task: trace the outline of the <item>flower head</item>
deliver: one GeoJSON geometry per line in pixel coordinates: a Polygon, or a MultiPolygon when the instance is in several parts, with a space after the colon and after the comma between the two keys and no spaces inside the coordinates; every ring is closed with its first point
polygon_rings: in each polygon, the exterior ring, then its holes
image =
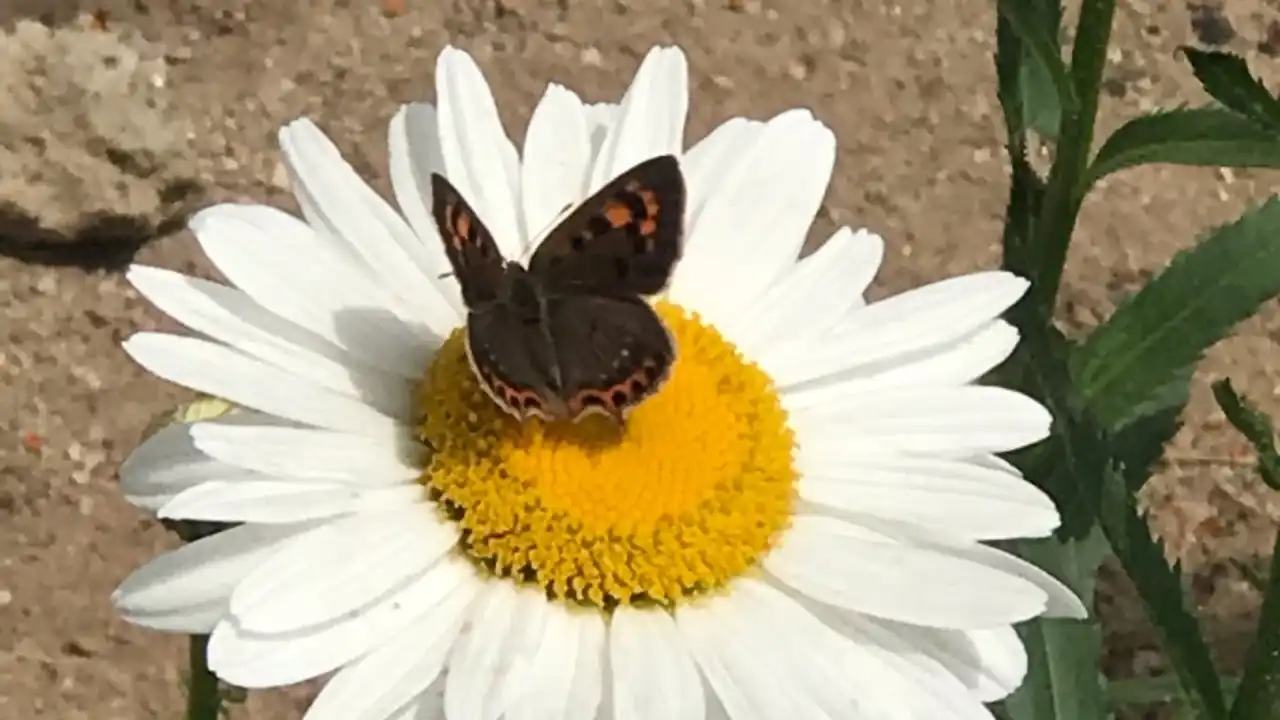
{"type": "Polygon", "coordinates": [[[141,445],[121,471],[129,499],[166,517],[242,524],[158,558],[125,581],[114,600],[131,622],[164,630],[210,633],[209,665],[228,682],[245,687],[279,686],[334,672],[307,718],[545,718],[986,717],[982,702],[1003,697],[1020,683],[1027,659],[1011,625],[1042,614],[1082,615],[1078,600],[1046,574],[982,541],[1046,535],[1059,523],[1051,502],[995,455],[1042,439],[1050,425],[1046,410],[1022,394],[974,383],[1011,353],[1018,336],[999,316],[1026,290],[1025,281],[996,271],[955,278],[868,305],[862,297],[884,254],[881,238],[841,228],[812,255],[798,257],[833,170],[835,137],[807,111],[788,111],[764,123],[735,117],[685,151],[686,66],[678,49],[652,50],[620,104],[590,105],[552,84],[533,113],[521,153],[506,137],[482,73],[465,53],[447,48],[437,61],[437,105],[409,104],[390,125],[391,175],[399,213],[368,188],[314,124],[298,120],[280,135],[304,221],[260,205],[219,205],[194,217],[192,231],[230,287],[149,267],[133,267],[129,279],[157,306],[204,337],[140,333],[125,343],[133,358],[161,378],[232,401],[243,409],[221,419],[170,426],[141,445]],[[508,259],[525,259],[560,214],[639,161],[666,154],[679,157],[687,189],[685,251],[666,292],[652,301],[678,352],[669,379],[620,426],[595,416],[576,423],[516,422],[482,390],[468,362],[462,331],[466,312],[430,210],[430,175],[441,173],[467,198],[508,259]]]}

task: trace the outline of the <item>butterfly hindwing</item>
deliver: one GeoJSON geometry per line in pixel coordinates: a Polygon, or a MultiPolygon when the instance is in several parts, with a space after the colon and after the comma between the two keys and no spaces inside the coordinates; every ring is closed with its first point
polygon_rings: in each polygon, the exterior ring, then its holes
{"type": "Polygon", "coordinates": [[[492,235],[457,189],[440,174],[432,174],[431,181],[433,218],[442,237],[446,254],[456,278],[460,285],[464,302],[469,309],[497,301],[505,266],[505,261],[492,235]]]}
{"type": "Polygon", "coordinates": [[[550,294],[570,292],[616,295],[649,295],[659,292],[666,284],[681,253],[686,194],[682,173],[674,156],[666,155],[644,161],[616,178],[566,216],[547,236],[530,259],[529,272],[542,279],[550,294]]]}
{"type": "Polygon", "coordinates": [[[560,395],[564,402],[569,417],[577,417],[585,412],[598,411],[620,419],[633,407],[655,392],[669,375],[676,354],[671,337],[652,307],[642,298],[631,296],[613,297],[575,294],[549,298],[547,304],[547,322],[554,345],[562,389],[560,395]]]}
{"type": "Polygon", "coordinates": [[[505,303],[496,303],[480,311],[470,312],[467,323],[467,353],[474,373],[487,394],[505,410],[519,419],[534,415],[548,419],[564,416],[563,404],[559,399],[560,384],[552,340],[547,335],[542,324],[528,322],[517,306],[505,303]]]}

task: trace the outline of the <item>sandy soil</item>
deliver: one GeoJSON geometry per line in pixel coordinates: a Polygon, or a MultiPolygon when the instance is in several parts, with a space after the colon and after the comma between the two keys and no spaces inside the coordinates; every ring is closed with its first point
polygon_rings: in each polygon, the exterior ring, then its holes
{"type": "MultiPolygon", "coordinates": [[[[193,209],[226,199],[265,201],[292,209],[273,136],[279,124],[302,114],[314,118],[385,193],[385,127],[398,102],[431,98],[434,56],[450,41],[473,52],[493,83],[507,122],[517,138],[547,78],[566,82],[590,97],[617,97],[648,46],[673,39],[687,49],[694,77],[691,138],[731,115],[765,116],[803,104],[836,129],[840,144],[836,178],[814,234],[826,235],[834,224],[865,225],[887,236],[892,246],[876,294],[996,263],[1006,173],[992,70],[994,3],[983,0],[895,5],[859,0],[733,0],[389,2],[404,12],[386,15],[380,0],[316,0],[310,3],[267,3],[244,0],[0,0],[0,250],[0,524],[0,717],[107,720],[175,716],[181,705],[184,640],[134,629],[114,618],[107,595],[128,572],[176,540],[119,497],[113,472],[151,417],[187,396],[139,371],[119,350],[120,339],[164,322],[127,287],[119,273],[132,259],[202,274],[210,272],[181,223],[193,209]]],[[[1168,464],[1147,494],[1154,525],[1186,565],[1216,647],[1227,666],[1237,665],[1257,600],[1235,563],[1258,564],[1280,512],[1250,477],[1241,446],[1212,407],[1207,385],[1225,375],[1272,412],[1280,411],[1280,364],[1273,366],[1280,315],[1270,309],[1213,352],[1196,380],[1195,398],[1168,464]]],[[[1070,264],[1061,312],[1074,329],[1086,329],[1205,228],[1225,221],[1277,188],[1274,173],[1159,168],[1135,170],[1114,178],[1088,202],[1070,264]]],[[[1265,76],[1276,81],[1280,13],[1274,0],[1208,0],[1190,5],[1134,0],[1121,4],[1102,114],[1106,129],[1143,110],[1204,99],[1175,49],[1188,43],[1224,45],[1247,54],[1265,76]]],[[[1104,587],[1110,670],[1120,674],[1157,672],[1162,661],[1123,582],[1104,587]]],[[[308,692],[255,693],[245,717],[300,716],[308,692]]]]}

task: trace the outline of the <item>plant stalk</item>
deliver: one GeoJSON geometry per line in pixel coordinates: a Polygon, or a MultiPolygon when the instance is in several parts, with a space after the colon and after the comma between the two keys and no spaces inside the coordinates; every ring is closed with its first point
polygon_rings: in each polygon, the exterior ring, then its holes
{"type": "Polygon", "coordinates": [[[190,675],[185,720],[219,720],[222,710],[222,699],[217,678],[209,669],[207,662],[208,635],[191,635],[189,641],[189,667],[190,675]]]}
{"type": "Polygon", "coordinates": [[[1116,5],[1116,0],[1083,0],[1072,53],[1071,74],[1078,101],[1076,109],[1064,108],[1060,137],[1038,225],[1041,262],[1031,290],[1035,306],[1041,317],[1048,318],[1052,316],[1074,227],[1083,198],[1081,187],[1089,162],[1102,79],[1116,5]]]}

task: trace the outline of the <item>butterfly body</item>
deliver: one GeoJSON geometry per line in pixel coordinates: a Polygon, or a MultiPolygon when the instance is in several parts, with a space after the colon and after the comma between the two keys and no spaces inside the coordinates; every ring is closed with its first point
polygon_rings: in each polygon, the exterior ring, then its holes
{"type": "Polygon", "coordinates": [[[684,205],[684,183],[674,157],[664,156],[641,163],[601,189],[553,228],[525,266],[502,257],[491,235],[458,192],[442,176],[433,175],[433,212],[467,308],[466,347],[471,366],[483,389],[500,407],[521,420],[534,415],[548,420],[577,419],[594,411],[622,420],[627,412],[660,388],[674,361],[675,349],[666,328],[643,296],[662,290],[680,253],[684,205]]]}

